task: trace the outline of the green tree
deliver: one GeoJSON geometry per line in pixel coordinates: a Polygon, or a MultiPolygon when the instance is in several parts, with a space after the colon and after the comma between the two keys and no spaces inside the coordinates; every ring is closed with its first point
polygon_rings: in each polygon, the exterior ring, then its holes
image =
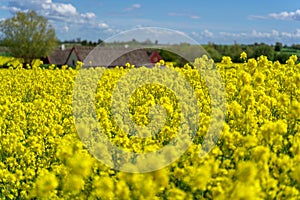
{"type": "Polygon", "coordinates": [[[233,62],[240,62],[240,55],[243,51],[241,47],[241,45],[240,45],[235,42],[234,45],[232,45],[230,49],[230,53],[229,55],[232,59],[233,62]]]}
{"type": "Polygon", "coordinates": [[[209,45],[205,47],[205,49],[210,56],[214,61],[215,62],[221,62],[222,58],[222,56],[213,46],[209,45]]]}
{"type": "Polygon", "coordinates": [[[257,45],[254,47],[254,57],[256,58],[262,55],[266,56],[271,60],[275,59],[274,58],[274,54],[275,52],[273,47],[266,44],[265,44],[261,43],[263,44],[257,45]]]}
{"type": "Polygon", "coordinates": [[[286,62],[289,58],[291,55],[292,54],[286,53],[278,52],[280,53],[277,52],[276,54],[275,52],[274,61],[278,61],[283,64],[286,63],[286,62]]]}
{"type": "Polygon", "coordinates": [[[254,50],[254,46],[252,45],[247,45],[245,48],[245,52],[247,53],[247,57],[250,58],[255,58],[254,52],[255,54],[254,50]]]}
{"type": "Polygon", "coordinates": [[[274,49],[276,52],[280,52],[282,48],[282,43],[280,42],[276,42],[274,49]]]}
{"type": "Polygon", "coordinates": [[[0,30],[3,35],[3,41],[5,45],[9,48],[10,52],[14,57],[19,58],[23,58],[23,64],[31,64],[34,59],[39,58],[46,57],[57,46],[58,42],[54,28],[49,24],[47,19],[42,16],[40,16],[34,11],[29,11],[25,13],[23,12],[17,12],[16,15],[1,22],[0,26],[0,30]]]}

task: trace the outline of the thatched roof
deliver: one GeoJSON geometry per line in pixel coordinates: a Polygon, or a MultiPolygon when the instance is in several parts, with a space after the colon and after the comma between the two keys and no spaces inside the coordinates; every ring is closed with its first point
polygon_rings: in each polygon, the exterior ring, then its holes
{"type": "Polygon", "coordinates": [[[62,65],[66,64],[67,59],[69,56],[71,52],[71,49],[67,49],[63,50],[60,48],[58,49],[57,49],[52,53],[48,56],[47,55],[47,60],[49,60],[45,62],[48,62],[50,64],[62,65]]]}
{"type": "Polygon", "coordinates": [[[141,66],[152,66],[153,63],[151,61],[151,56],[154,51],[155,50],[147,49],[142,49],[115,47],[97,47],[85,58],[84,63],[89,66],[101,66],[105,67],[124,66],[128,63],[132,64],[138,67],[141,66]]]}
{"type": "Polygon", "coordinates": [[[74,50],[75,53],[79,61],[84,61],[84,60],[95,47],[87,46],[75,46],[71,49],[74,50]]]}

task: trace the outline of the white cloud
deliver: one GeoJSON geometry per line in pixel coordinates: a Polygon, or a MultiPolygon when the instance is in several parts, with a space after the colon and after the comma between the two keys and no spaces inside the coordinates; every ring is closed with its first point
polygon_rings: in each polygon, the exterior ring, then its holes
{"type": "Polygon", "coordinates": [[[76,38],[80,38],[96,40],[100,38],[106,37],[108,34],[107,29],[112,29],[109,25],[102,20],[98,18],[94,12],[81,12],[71,3],[64,3],[67,1],[59,0],[6,0],[5,4],[3,3],[0,4],[0,10],[6,10],[14,14],[19,11],[26,12],[29,10],[33,10],[48,19],[57,32],[58,37],[62,40],[67,40],[76,38]]]}
{"type": "Polygon", "coordinates": [[[212,37],[215,35],[213,33],[206,29],[207,30],[204,30],[201,34],[205,37],[212,37]]]}
{"type": "Polygon", "coordinates": [[[264,31],[254,30],[246,32],[224,32],[220,31],[220,32],[208,30],[204,30],[196,32],[197,31],[190,32],[190,36],[199,42],[203,44],[208,42],[212,42],[220,44],[232,44],[235,42],[242,44],[248,44],[261,43],[274,44],[277,42],[281,42],[289,45],[299,43],[300,39],[300,28],[293,31],[284,31],[276,30],[264,31]]]}
{"type": "Polygon", "coordinates": [[[131,5],[131,6],[124,9],[125,12],[130,12],[134,10],[139,9],[142,7],[141,4],[135,4],[131,5]]]}
{"type": "Polygon", "coordinates": [[[178,17],[187,17],[193,19],[200,19],[200,16],[191,14],[190,13],[180,12],[172,12],[168,13],[169,16],[178,17]]]}
{"type": "Polygon", "coordinates": [[[255,30],[246,33],[244,32],[234,32],[236,33],[228,32],[220,32],[214,35],[214,40],[217,41],[222,41],[219,43],[231,43],[234,41],[236,41],[240,43],[249,43],[262,42],[271,44],[275,44],[276,42],[280,42],[288,44],[292,44],[297,43],[300,39],[300,29],[297,29],[296,31],[290,32],[274,30],[268,31],[266,32],[255,30]]]}
{"type": "Polygon", "coordinates": [[[271,13],[265,16],[261,16],[253,15],[249,16],[250,19],[267,19],[284,20],[293,20],[300,21],[300,9],[295,10],[297,11],[292,12],[288,12],[286,11],[278,13],[271,13]]]}
{"type": "Polygon", "coordinates": [[[190,18],[193,19],[200,19],[200,16],[195,15],[191,15],[190,18]]]}
{"type": "Polygon", "coordinates": [[[73,6],[70,4],[54,3],[50,2],[52,3],[44,3],[40,5],[47,5],[48,7],[49,8],[45,10],[48,10],[54,14],[65,16],[73,16],[78,14],[77,9],[73,6]]]}
{"type": "Polygon", "coordinates": [[[69,27],[68,26],[64,26],[63,31],[65,32],[69,32],[69,27]]]}
{"type": "Polygon", "coordinates": [[[250,36],[260,38],[268,38],[272,36],[272,34],[267,32],[261,32],[254,30],[253,30],[251,34],[250,35],[250,36]]]}
{"type": "Polygon", "coordinates": [[[141,5],[139,4],[134,4],[133,3],[132,8],[141,8],[141,5]]]}
{"type": "Polygon", "coordinates": [[[81,14],[82,17],[86,19],[92,19],[96,18],[96,17],[95,13],[89,12],[87,13],[85,13],[81,14]]]}
{"type": "Polygon", "coordinates": [[[100,23],[97,25],[101,28],[108,28],[109,26],[105,23],[100,23]]]}
{"type": "Polygon", "coordinates": [[[278,32],[280,31],[274,30],[273,29],[271,34],[275,37],[279,37],[280,33],[278,32]]]}
{"type": "Polygon", "coordinates": [[[8,10],[14,14],[16,11],[20,11],[35,10],[40,13],[44,12],[46,16],[49,15],[68,16],[77,15],[78,13],[76,8],[72,5],[71,4],[57,3],[52,2],[52,0],[39,0],[41,1],[33,0],[24,0],[20,1],[13,0],[9,1],[7,6],[3,7],[7,10],[8,10]]]}
{"type": "Polygon", "coordinates": [[[274,39],[279,38],[283,36],[283,34],[276,30],[272,30],[271,32],[263,32],[255,30],[251,30],[253,31],[249,33],[243,33],[245,32],[239,33],[221,32],[219,32],[219,36],[226,37],[243,38],[241,37],[252,38],[272,38],[274,39]]]}
{"type": "Polygon", "coordinates": [[[293,37],[293,34],[291,33],[286,32],[282,32],[282,36],[284,37],[291,38],[293,37]]]}
{"type": "Polygon", "coordinates": [[[109,37],[113,37],[112,36],[121,32],[122,31],[118,29],[108,28],[103,31],[103,32],[109,36],[109,37]]]}
{"type": "Polygon", "coordinates": [[[300,39],[300,29],[298,29],[293,33],[283,32],[281,33],[282,35],[283,36],[291,38],[295,38],[300,39]]]}
{"type": "Polygon", "coordinates": [[[202,39],[205,38],[212,38],[214,37],[214,33],[206,29],[200,32],[192,32],[192,36],[202,39]]]}
{"type": "Polygon", "coordinates": [[[300,9],[299,9],[294,12],[289,12],[273,13],[269,14],[268,16],[271,18],[279,20],[295,20],[299,21],[300,19],[300,9]]]}
{"type": "Polygon", "coordinates": [[[245,33],[232,33],[224,32],[220,32],[219,35],[223,37],[243,37],[248,35],[245,33]]]}
{"type": "Polygon", "coordinates": [[[97,21],[97,17],[95,13],[91,12],[82,13],[78,11],[76,7],[69,3],[62,3],[54,2],[51,0],[21,0],[23,1],[16,0],[12,0],[8,2],[7,6],[2,6],[1,8],[9,11],[13,14],[19,11],[25,12],[29,10],[34,10],[45,17],[54,22],[72,23],[72,25],[77,24],[85,25],[93,27],[98,27],[99,21],[97,21]]]}

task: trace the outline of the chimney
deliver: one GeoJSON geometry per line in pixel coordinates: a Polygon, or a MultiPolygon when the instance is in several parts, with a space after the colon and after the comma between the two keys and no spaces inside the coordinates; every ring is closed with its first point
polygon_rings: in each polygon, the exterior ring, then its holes
{"type": "Polygon", "coordinates": [[[65,50],[65,45],[63,43],[61,46],[61,50],[65,51],[63,50],[65,50]]]}

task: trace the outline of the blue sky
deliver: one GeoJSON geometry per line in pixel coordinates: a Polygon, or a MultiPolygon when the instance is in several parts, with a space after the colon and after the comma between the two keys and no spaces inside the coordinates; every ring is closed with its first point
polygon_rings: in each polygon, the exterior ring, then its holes
{"type": "Polygon", "coordinates": [[[145,0],[141,1],[137,0],[118,1],[108,0],[87,0],[85,1],[75,0],[0,0],[0,21],[10,17],[18,11],[34,10],[49,19],[49,21],[55,28],[58,36],[60,40],[81,38],[96,41],[100,38],[104,40],[120,32],[139,27],[158,27],[172,29],[183,32],[197,41],[202,44],[210,42],[226,44],[235,42],[244,43],[264,42],[273,44],[278,41],[287,44],[300,43],[300,1],[292,0],[254,0],[250,1],[230,0],[226,1],[222,0],[211,0],[207,1],[195,0],[177,1],[145,0]]]}

